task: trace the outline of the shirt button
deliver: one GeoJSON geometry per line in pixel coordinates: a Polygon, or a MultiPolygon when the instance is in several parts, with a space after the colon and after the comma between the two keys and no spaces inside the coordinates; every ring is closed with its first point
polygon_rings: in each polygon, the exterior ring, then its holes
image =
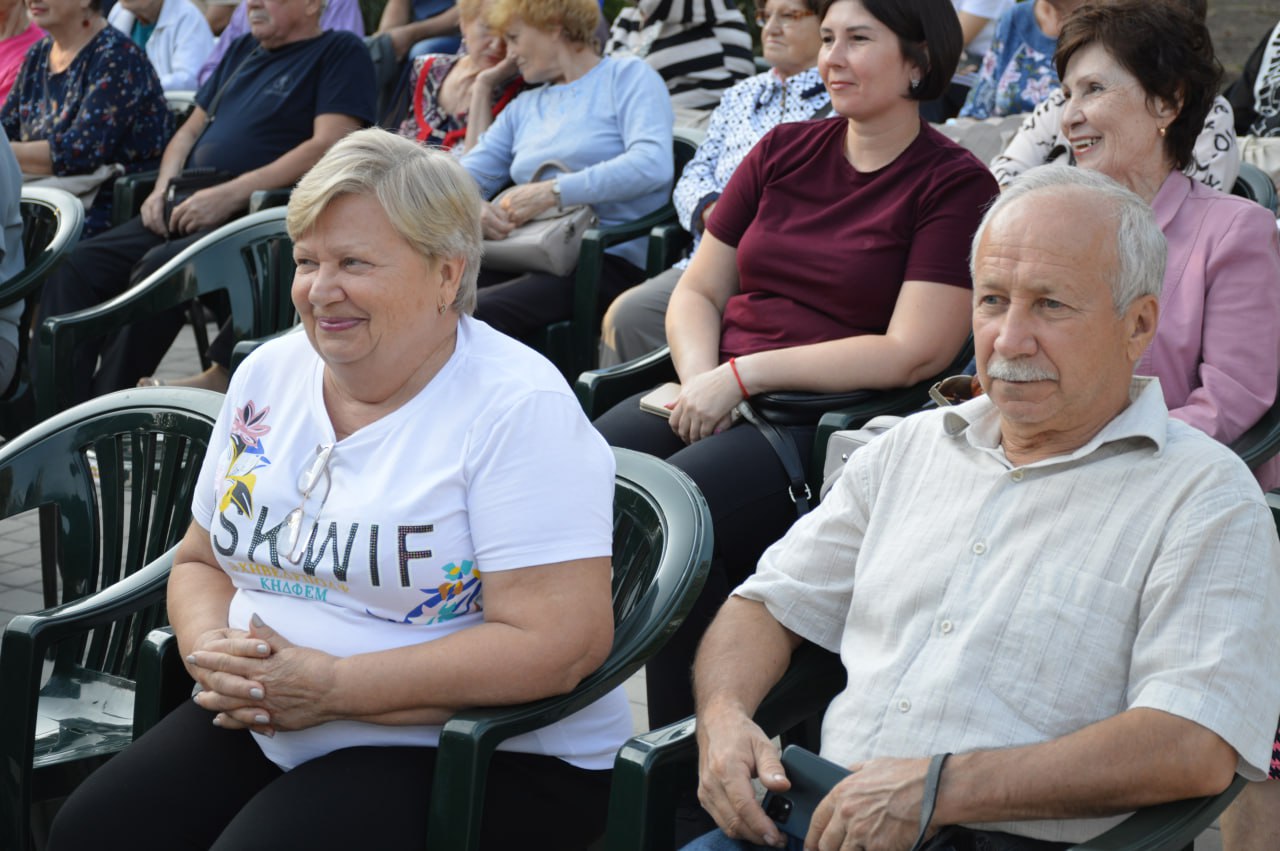
{"type": "Polygon", "coordinates": [[[953,629],[953,625],[951,621],[947,620],[943,620],[939,625],[940,631],[944,634],[949,634],[953,629]]]}
{"type": "Polygon", "coordinates": [[[1018,469],[1011,472],[1010,477],[1014,482],[1019,482],[1023,480],[1024,476],[1024,470],[1018,469]]]}
{"type": "Polygon", "coordinates": [[[911,709],[911,705],[910,701],[906,699],[901,699],[898,704],[898,709],[903,713],[907,713],[911,709]]]}
{"type": "Polygon", "coordinates": [[[979,541],[974,544],[972,548],[973,553],[980,555],[984,554],[987,550],[987,546],[983,542],[979,541]]]}

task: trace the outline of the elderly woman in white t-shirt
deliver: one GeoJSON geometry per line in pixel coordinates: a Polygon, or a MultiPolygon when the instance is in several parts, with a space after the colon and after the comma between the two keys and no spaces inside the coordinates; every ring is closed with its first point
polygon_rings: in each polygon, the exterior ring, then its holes
{"type": "MultiPolygon", "coordinates": [[[[340,141],[294,189],[287,218],[298,268],[292,294],[305,331],[264,345],[233,376],[198,484],[191,529],[179,547],[169,586],[168,609],[188,670],[203,690],[88,780],[59,813],[49,848],[96,847],[114,829],[140,847],[421,847],[440,725],[460,708],[517,703],[568,691],[604,660],[613,638],[610,581],[614,460],[555,369],[538,354],[471,317],[481,245],[480,200],[474,182],[450,155],[373,128],[340,141]]],[[[584,848],[602,831],[613,754],[632,731],[628,704],[620,689],[567,719],[504,744],[490,771],[482,846],[516,847],[556,812],[555,847],[584,848]]]]}

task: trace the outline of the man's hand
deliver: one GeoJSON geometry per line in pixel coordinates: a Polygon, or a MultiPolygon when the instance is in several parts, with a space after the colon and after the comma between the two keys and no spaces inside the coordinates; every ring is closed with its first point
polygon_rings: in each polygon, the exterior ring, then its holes
{"type": "Polygon", "coordinates": [[[860,848],[866,851],[909,851],[917,836],[929,759],[884,758],[850,766],[853,773],[834,788],[814,812],[804,847],[832,851],[839,849],[860,848]]]}
{"type": "Polygon", "coordinates": [[[696,376],[683,384],[681,392],[673,406],[669,422],[672,429],[685,443],[690,444],[723,430],[732,424],[731,413],[742,399],[742,393],[729,365],[726,363],[696,376]]]}
{"type": "Polygon", "coordinates": [[[502,197],[499,205],[506,213],[513,225],[518,226],[532,220],[545,211],[556,206],[556,197],[552,189],[554,181],[546,180],[514,187],[506,192],[502,197]]]}
{"type": "Polygon", "coordinates": [[[702,711],[698,718],[697,733],[699,745],[699,781],[698,796],[702,805],[729,837],[781,848],[785,843],[784,838],[756,800],[751,778],[757,777],[769,791],[782,792],[790,788],[774,745],[757,725],[739,710],[702,711]]]}
{"type": "Polygon", "coordinates": [[[237,190],[228,183],[199,190],[174,208],[169,225],[172,233],[185,235],[217,227],[230,220],[245,209],[245,201],[237,190]]]}
{"type": "Polygon", "coordinates": [[[506,212],[501,207],[485,202],[482,207],[481,223],[484,239],[497,240],[505,239],[515,227],[506,212]]]}
{"type": "Polygon", "coordinates": [[[165,195],[167,195],[168,181],[157,182],[154,190],[144,201],[140,209],[140,213],[143,225],[149,230],[162,237],[168,237],[168,228],[164,218],[165,195]]]}

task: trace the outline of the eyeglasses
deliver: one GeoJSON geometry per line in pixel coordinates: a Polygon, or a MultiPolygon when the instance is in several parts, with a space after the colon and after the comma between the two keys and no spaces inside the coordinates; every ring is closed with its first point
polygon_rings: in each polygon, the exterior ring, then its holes
{"type": "Polygon", "coordinates": [[[766,10],[757,10],[755,17],[755,22],[758,28],[764,29],[775,15],[779,20],[780,25],[785,28],[792,28],[806,18],[815,16],[815,12],[807,10],[799,10],[791,9],[770,11],[766,10]]]}
{"type": "Polygon", "coordinates": [[[313,537],[318,521],[318,515],[323,509],[329,493],[331,482],[329,463],[335,448],[334,443],[317,447],[315,458],[309,466],[300,473],[296,484],[303,501],[288,514],[285,520],[285,532],[287,536],[287,546],[283,554],[285,559],[291,563],[296,564],[301,560],[303,552],[303,531],[306,505],[322,479],[326,485],[317,510],[313,517],[307,538],[313,537]]]}

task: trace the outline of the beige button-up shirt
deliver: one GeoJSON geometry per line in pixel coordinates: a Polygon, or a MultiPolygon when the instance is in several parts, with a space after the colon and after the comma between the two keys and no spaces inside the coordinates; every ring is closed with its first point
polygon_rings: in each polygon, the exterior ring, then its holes
{"type": "MultiPolygon", "coordinates": [[[[830,705],[823,724],[823,756],[842,764],[883,756],[911,757],[1033,744],[1059,737],[1132,708],[1151,707],[1194,721],[1221,735],[1240,755],[1238,771],[1254,780],[1266,776],[1280,707],[1280,665],[1273,639],[1280,612],[1280,542],[1260,490],[1244,465],[1222,444],[1169,417],[1155,379],[1134,379],[1130,405],[1087,444],[1072,453],[1015,468],[1000,447],[998,413],[986,396],[954,408],[915,415],[855,454],[827,500],[764,554],[758,571],[734,593],[763,602],[784,627],[841,655],[849,685],[830,705]]],[[[1107,829],[1116,819],[1005,823],[994,828],[1056,841],[1080,841],[1107,829]]]]}

